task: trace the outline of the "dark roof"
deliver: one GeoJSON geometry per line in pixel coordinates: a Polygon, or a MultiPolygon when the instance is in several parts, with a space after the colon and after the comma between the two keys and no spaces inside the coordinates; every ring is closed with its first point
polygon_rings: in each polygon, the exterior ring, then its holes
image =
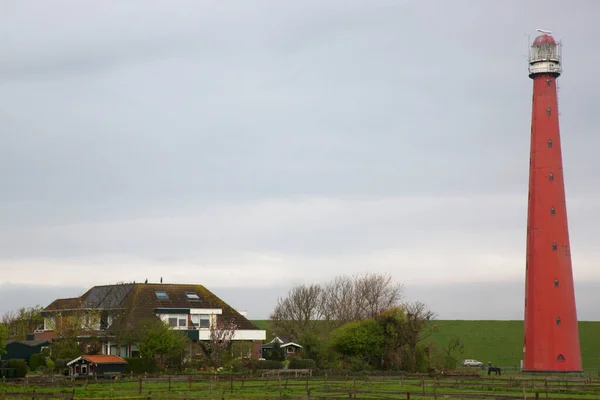
{"type": "Polygon", "coordinates": [[[202,285],[186,284],[125,284],[98,286],[92,288],[79,298],[54,300],[44,311],[55,311],[81,308],[102,309],[106,310],[115,309],[125,310],[127,316],[120,321],[121,328],[128,328],[145,319],[156,318],[155,310],[161,308],[183,309],[198,308],[215,308],[222,309],[222,318],[230,320],[237,325],[238,329],[249,330],[259,330],[256,326],[217,296],[202,285]],[[165,291],[169,299],[159,299],[156,295],[157,291],[165,291]],[[192,299],[187,297],[186,292],[197,293],[198,299],[192,299]]]}
{"type": "Polygon", "coordinates": [[[50,344],[50,342],[46,340],[28,340],[24,341],[12,340],[5,340],[4,343],[5,345],[14,344],[22,344],[27,346],[34,347],[41,345],[48,344],[50,344]]]}

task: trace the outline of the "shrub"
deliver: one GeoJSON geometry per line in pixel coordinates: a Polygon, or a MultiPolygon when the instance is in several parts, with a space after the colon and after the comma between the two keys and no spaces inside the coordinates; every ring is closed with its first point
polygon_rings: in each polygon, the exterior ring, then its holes
{"type": "Polygon", "coordinates": [[[11,359],[6,363],[6,367],[9,368],[13,368],[15,369],[15,373],[14,377],[17,378],[21,378],[25,377],[28,371],[27,363],[23,360],[17,359],[11,359]]]}
{"type": "Polygon", "coordinates": [[[37,370],[38,368],[46,366],[46,363],[44,358],[43,355],[38,353],[39,354],[32,354],[29,359],[29,368],[33,371],[37,370]]]}
{"type": "Polygon", "coordinates": [[[156,371],[157,367],[156,361],[151,358],[124,358],[127,362],[127,367],[126,365],[125,371],[128,373],[140,374],[145,373],[152,373],[156,371]]]}
{"type": "Polygon", "coordinates": [[[290,361],[289,365],[289,369],[315,369],[317,368],[316,363],[314,360],[310,359],[304,359],[297,357],[293,357],[290,361]]]}
{"type": "Polygon", "coordinates": [[[245,368],[255,371],[256,370],[263,369],[267,370],[272,369],[283,369],[283,363],[279,361],[269,360],[261,360],[251,359],[249,360],[244,360],[243,364],[245,368]]]}

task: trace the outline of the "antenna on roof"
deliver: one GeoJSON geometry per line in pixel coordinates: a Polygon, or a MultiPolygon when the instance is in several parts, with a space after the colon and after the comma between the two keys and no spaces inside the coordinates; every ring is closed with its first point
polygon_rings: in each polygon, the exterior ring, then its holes
{"type": "Polygon", "coordinates": [[[546,30],[540,29],[536,29],[538,32],[546,34],[550,34],[553,32],[546,30]]]}

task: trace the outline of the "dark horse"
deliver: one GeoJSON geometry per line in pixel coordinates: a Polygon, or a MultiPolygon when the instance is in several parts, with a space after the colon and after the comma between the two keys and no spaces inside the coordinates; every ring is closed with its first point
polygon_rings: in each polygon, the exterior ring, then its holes
{"type": "Polygon", "coordinates": [[[490,374],[495,371],[496,375],[501,375],[501,368],[499,367],[488,367],[488,375],[492,375],[490,374]]]}

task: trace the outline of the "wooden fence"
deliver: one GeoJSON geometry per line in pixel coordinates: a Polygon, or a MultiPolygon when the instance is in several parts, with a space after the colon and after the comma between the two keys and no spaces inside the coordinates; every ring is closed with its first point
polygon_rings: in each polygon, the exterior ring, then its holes
{"type": "Polygon", "coordinates": [[[353,399],[372,398],[421,399],[425,398],[466,399],[547,399],[570,400],[576,395],[585,395],[600,398],[600,382],[592,378],[512,377],[452,377],[432,379],[421,375],[342,377],[338,376],[314,378],[305,369],[303,377],[277,375],[273,374],[262,377],[248,377],[232,374],[121,377],[116,379],[95,379],[91,377],[30,377],[5,381],[0,387],[0,400],[24,398],[35,399],[149,399],[190,399],[199,398],[222,399],[323,399],[344,398],[353,399]],[[98,395],[99,391],[104,391],[103,395],[98,395]]]}

